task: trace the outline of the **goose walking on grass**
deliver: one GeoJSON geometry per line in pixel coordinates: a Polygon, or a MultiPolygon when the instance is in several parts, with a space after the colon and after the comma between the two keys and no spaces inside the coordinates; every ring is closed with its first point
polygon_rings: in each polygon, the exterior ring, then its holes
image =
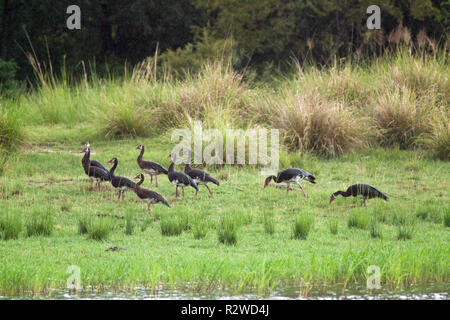
{"type": "Polygon", "coordinates": [[[110,173],[106,168],[104,169],[100,167],[92,165],[92,161],[89,161],[90,155],[90,151],[89,146],[87,146],[79,153],[85,153],[85,154],[82,160],[82,164],[85,172],[90,178],[91,179],[91,183],[95,183],[96,189],[100,191],[100,183],[103,181],[110,181],[111,177],[110,173]]]}
{"type": "Polygon", "coordinates": [[[111,177],[111,183],[116,190],[118,190],[118,200],[124,200],[124,193],[128,190],[135,190],[136,184],[135,182],[125,177],[117,176],[115,174],[115,170],[118,164],[118,160],[117,158],[113,158],[107,163],[113,163],[113,167],[109,170],[111,177]]]}
{"type": "Polygon", "coordinates": [[[144,176],[143,174],[139,174],[133,179],[140,179],[140,181],[136,183],[135,192],[140,199],[147,203],[147,213],[151,215],[151,204],[161,203],[169,207],[170,209],[170,206],[168,202],[162,195],[155,191],[145,188],[141,187],[142,184],[144,180],[144,176]]]}
{"type": "Polygon", "coordinates": [[[146,173],[150,175],[151,179],[151,185],[153,182],[153,176],[155,176],[155,187],[158,187],[158,183],[157,176],[160,174],[168,174],[168,172],[163,166],[156,162],[143,160],[143,155],[145,151],[145,149],[143,145],[139,145],[135,148],[140,150],[142,150],[141,151],[137,159],[137,162],[140,168],[146,173]]]}
{"type": "Polygon", "coordinates": [[[272,175],[272,176],[267,177],[264,184],[265,189],[272,180],[273,180],[277,183],[287,182],[286,195],[288,195],[289,190],[294,190],[290,188],[290,184],[293,183],[298,185],[303,193],[305,197],[307,196],[300,183],[302,180],[306,180],[314,184],[315,184],[315,177],[309,173],[301,169],[297,168],[289,168],[278,172],[277,176],[272,175]]]}
{"type": "Polygon", "coordinates": [[[176,159],[176,155],[171,153],[168,157],[172,159],[172,162],[168,170],[168,177],[170,182],[175,185],[176,189],[176,198],[178,198],[178,187],[181,187],[183,196],[184,198],[184,187],[189,186],[193,187],[198,193],[198,187],[195,181],[188,175],[182,172],[180,172],[174,171],[174,167],[176,159]]]}
{"type": "Polygon", "coordinates": [[[349,186],[345,192],[341,191],[336,191],[331,195],[329,205],[340,195],[344,197],[348,197],[350,196],[357,197],[361,197],[361,206],[366,205],[365,200],[375,198],[380,198],[386,201],[389,201],[388,196],[373,186],[366,184],[354,184],[349,186]]]}
{"type": "MultiPolygon", "coordinates": [[[[215,178],[211,176],[208,172],[198,169],[192,169],[190,165],[191,159],[191,151],[189,150],[185,152],[188,156],[188,162],[186,163],[184,172],[192,178],[197,185],[204,185],[208,190],[212,197],[213,193],[207,184],[209,182],[218,185],[216,186],[220,186],[220,182],[215,178]]],[[[198,190],[196,190],[196,197],[198,193],[198,190]]]]}

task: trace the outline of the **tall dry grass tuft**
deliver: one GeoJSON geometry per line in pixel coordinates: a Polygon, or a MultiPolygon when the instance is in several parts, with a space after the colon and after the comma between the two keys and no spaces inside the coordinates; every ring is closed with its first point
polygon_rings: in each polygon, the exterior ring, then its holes
{"type": "Polygon", "coordinates": [[[286,145],[292,149],[298,148],[301,151],[308,151],[327,156],[335,156],[367,145],[368,141],[368,129],[367,125],[363,119],[358,119],[355,114],[341,103],[324,99],[317,91],[312,91],[305,94],[287,96],[283,101],[276,103],[273,121],[275,127],[280,129],[286,145]]]}
{"type": "Polygon", "coordinates": [[[404,87],[402,88],[395,88],[392,92],[381,95],[377,98],[376,106],[373,111],[373,121],[381,133],[380,142],[385,145],[394,145],[398,144],[401,148],[405,149],[413,146],[417,138],[427,133],[430,129],[430,124],[427,120],[430,111],[426,108],[422,108],[416,100],[414,94],[410,89],[404,87]]]}
{"type": "Polygon", "coordinates": [[[187,126],[193,127],[193,120],[202,120],[205,126],[219,128],[232,123],[238,120],[237,114],[246,107],[247,89],[245,84],[242,80],[242,75],[232,70],[231,65],[220,61],[216,63],[209,63],[205,64],[200,73],[193,75],[187,75],[185,80],[176,84],[174,100],[166,102],[160,116],[168,127],[187,126]]]}

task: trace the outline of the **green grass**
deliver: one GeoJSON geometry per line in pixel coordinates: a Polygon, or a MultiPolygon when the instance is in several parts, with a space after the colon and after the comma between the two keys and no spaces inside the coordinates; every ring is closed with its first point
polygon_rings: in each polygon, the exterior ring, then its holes
{"type": "Polygon", "coordinates": [[[13,239],[17,239],[22,230],[23,227],[21,218],[19,213],[17,211],[15,212],[3,214],[0,218],[0,239],[6,240],[13,239]]]}
{"type": "Polygon", "coordinates": [[[305,240],[310,232],[312,228],[314,225],[314,217],[309,214],[302,213],[295,217],[294,223],[292,228],[293,234],[293,238],[305,240]]]}
{"type": "Polygon", "coordinates": [[[26,224],[26,232],[28,237],[35,236],[49,236],[52,234],[54,227],[54,220],[52,214],[49,209],[43,210],[35,209],[32,214],[31,219],[28,220],[26,224]]]}
{"type": "Polygon", "coordinates": [[[237,216],[232,214],[228,213],[220,217],[220,222],[217,227],[217,231],[218,237],[219,242],[228,245],[236,245],[238,240],[237,232],[239,228],[239,224],[237,221],[237,216]]]}
{"type": "Polygon", "coordinates": [[[365,284],[368,265],[380,266],[383,285],[394,288],[410,284],[447,283],[450,276],[449,190],[450,170],[448,147],[449,99],[448,65],[445,53],[422,58],[400,53],[361,66],[345,63],[329,69],[307,68],[270,83],[256,83],[222,65],[206,65],[200,73],[179,81],[133,78],[92,81],[71,86],[57,82],[12,100],[0,99],[0,222],[2,239],[0,243],[0,267],[0,295],[19,295],[30,291],[46,293],[66,287],[68,265],[80,266],[83,287],[104,290],[130,289],[136,286],[206,292],[226,289],[234,293],[256,290],[262,294],[278,287],[348,283],[365,284]],[[85,141],[91,141],[92,158],[105,164],[111,157],[119,157],[119,174],[131,178],[138,173],[136,144],[146,145],[145,158],[169,166],[167,156],[174,144],[171,138],[172,128],[188,128],[198,119],[203,120],[204,128],[215,128],[222,132],[229,128],[267,127],[280,129],[280,168],[297,167],[305,169],[317,177],[317,184],[304,183],[307,199],[298,190],[287,194],[271,185],[263,190],[264,178],[255,166],[213,166],[206,169],[222,183],[213,187],[213,198],[202,186],[197,198],[192,188],[186,189],[184,198],[175,199],[175,190],[165,176],[160,176],[158,189],[145,180],[144,186],[156,189],[170,201],[171,208],[158,204],[152,205],[152,215],[146,215],[146,206],[131,192],[118,204],[115,191],[105,183],[101,192],[92,190],[82,168],[80,151],[85,141]],[[339,197],[329,206],[330,194],[357,182],[369,183],[392,195],[389,203],[375,198],[367,201],[367,207],[360,207],[357,199],[339,197]],[[116,246],[127,250],[104,251],[116,246]]]}

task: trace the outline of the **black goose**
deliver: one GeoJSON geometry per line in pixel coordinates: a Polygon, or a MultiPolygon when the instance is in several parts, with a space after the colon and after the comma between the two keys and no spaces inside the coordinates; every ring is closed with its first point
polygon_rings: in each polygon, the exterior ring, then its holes
{"type": "MultiPolygon", "coordinates": [[[[220,186],[220,182],[215,178],[205,171],[198,169],[192,169],[190,165],[191,159],[191,152],[190,150],[186,151],[186,152],[188,156],[188,162],[186,163],[184,172],[192,178],[197,185],[203,185],[207,188],[210,193],[212,197],[213,193],[207,184],[209,182],[211,182],[219,186],[220,186]]],[[[198,193],[198,189],[196,192],[196,197],[198,193]]]]}
{"type": "Polygon", "coordinates": [[[136,185],[137,184],[133,181],[125,177],[117,176],[115,174],[115,170],[118,164],[118,160],[117,158],[113,158],[107,163],[113,163],[113,167],[109,170],[111,177],[111,183],[116,190],[118,190],[118,199],[119,201],[121,197],[123,201],[124,199],[124,193],[128,190],[134,190],[136,185]]]}
{"type": "Polygon", "coordinates": [[[81,153],[85,153],[85,157],[84,155],[82,162],[85,173],[90,177],[92,183],[93,182],[94,182],[98,190],[100,187],[100,183],[103,181],[110,181],[111,177],[110,173],[107,169],[103,169],[100,167],[94,166],[89,163],[90,150],[88,146],[81,151],[81,153]]]}
{"type": "Polygon", "coordinates": [[[174,171],[174,164],[176,160],[176,155],[171,153],[171,154],[167,157],[172,158],[172,162],[168,170],[168,177],[170,182],[176,186],[176,199],[178,196],[178,187],[182,187],[182,192],[184,198],[184,187],[188,186],[192,186],[198,193],[198,187],[195,181],[188,175],[182,172],[180,172],[174,171]]]}
{"type": "Polygon", "coordinates": [[[151,204],[162,203],[169,207],[170,209],[170,206],[167,200],[160,194],[159,193],[149,189],[141,187],[141,183],[142,184],[144,180],[144,176],[143,174],[139,174],[133,179],[140,179],[140,181],[136,183],[135,191],[138,197],[147,203],[147,213],[151,215],[151,204]]]}
{"type": "Polygon", "coordinates": [[[331,195],[329,205],[336,199],[338,195],[345,197],[354,196],[352,197],[357,197],[357,196],[361,197],[361,205],[366,205],[365,202],[367,199],[378,198],[384,199],[385,201],[389,201],[387,195],[377,189],[373,186],[366,184],[356,184],[349,186],[345,192],[341,191],[336,191],[331,195]]]}
{"type": "Polygon", "coordinates": [[[146,173],[150,175],[151,179],[151,185],[153,182],[153,176],[155,176],[155,187],[159,187],[158,186],[157,176],[160,174],[168,174],[168,171],[162,166],[158,163],[151,161],[142,160],[145,149],[143,145],[139,145],[135,148],[141,150],[140,154],[137,159],[137,162],[140,168],[146,173]]]}
{"type": "MultiPolygon", "coordinates": [[[[98,167],[104,170],[108,171],[108,170],[103,164],[98,161],[94,160],[90,160],[90,154],[86,153],[84,158],[83,159],[84,161],[86,157],[90,164],[90,166],[93,166],[98,167]]],[[[85,144],[85,148],[88,148],[90,151],[90,144],[88,140],[85,144]]]]}
{"type": "Polygon", "coordinates": [[[302,180],[306,180],[314,184],[315,184],[315,177],[309,173],[301,169],[297,168],[289,168],[278,172],[277,176],[271,176],[267,177],[265,181],[264,188],[269,184],[272,179],[277,183],[286,182],[287,184],[287,195],[289,191],[294,189],[290,189],[290,184],[293,183],[297,184],[299,186],[305,197],[307,196],[300,183],[302,180]]]}

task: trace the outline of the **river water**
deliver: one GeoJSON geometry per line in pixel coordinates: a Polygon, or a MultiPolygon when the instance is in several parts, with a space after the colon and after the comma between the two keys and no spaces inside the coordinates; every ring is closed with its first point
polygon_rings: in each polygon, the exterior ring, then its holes
{"type": "Polygon", "coordinates": [[[91,300],[98,299],[115,300],[140,299],[147,300],[164,299],[193,300],[210,299],[225,300],[229,299],[238,300],[257,300],[261,299],[280,300],[304,299],[331,300],[414,300],[450,300],[450,283],[446,284],[419,286],[411,286],[406,289],[398,289],[394,290],[382,289],[371,291],[367,291],[365,287],[358,285],[350,285],[345,287],[337,285],[326,287],[313,287],[309,290],[301,289],[297,287],[288,287],[279,289],[263,294],[259,294],[255,292],[246,292],[238,294],[231,294],[221,290],[205,293],[199,293],[187,291],[173,290],[162,290],[154,291],[142,288],[136,288],[131,291],[106,291],[97,292],[93,290],[75,293],[68,290],[59,290],[49,291],[46,295],[34,294],[10,297],[6,296],[0,296],[0,299],[67,299],[72,300],[76,299],[91,300]]]}

